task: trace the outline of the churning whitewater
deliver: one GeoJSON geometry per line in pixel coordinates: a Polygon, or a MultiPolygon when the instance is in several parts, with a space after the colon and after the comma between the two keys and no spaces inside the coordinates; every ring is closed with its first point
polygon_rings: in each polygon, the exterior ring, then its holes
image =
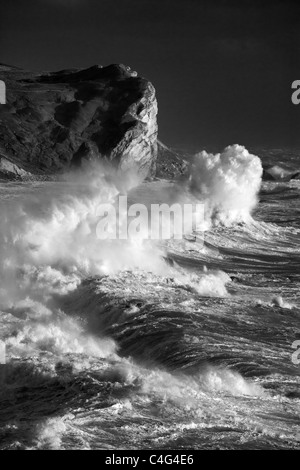
{"type": "MultiPolygon", "coordinates": [[[[209,449],[243,449],[300,448],[300,394],[299,365],[293,361],[293,342],[300,338],[299,319],[300,308],[299,297],[300,228],[299,219],[300,183],[296,180],[285,182],[262,182],[262,161],[242,146],[232,145],[219,154],[200,152],[191,159],[189,175],[180,181],[155,180],[143,182],[135,175],[126,175],[92,162],[54,182],[0,183],[1,218],[0,223],[0,339],[5,343],[6,364],[1,366],[0,419],[0,449],[209,449]],[[120,195],[128,196],[128,204],[199,203],[204,204],[204,219],[196,228],[181,239],[157,240],[138,238],[100,240],[97,236],[100,204],[117,204],[120,195]]],[[[281,164],[285,154],[279,154],[277,163],[281,164]]]]}

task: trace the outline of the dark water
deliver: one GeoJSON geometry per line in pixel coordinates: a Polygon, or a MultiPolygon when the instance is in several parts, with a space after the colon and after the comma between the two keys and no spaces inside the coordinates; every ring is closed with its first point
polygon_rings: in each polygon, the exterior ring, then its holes
{"type": "MultiPolygon", "coordinates": [[[[56,223],[51,221],[51,241],[55,238],[59,255],[49,260],[52,244],[39,255],[39,262],[43,261],[43,270],[34,269],[19,251],[27,247],[24,241],[7,259],[13,260],[20,269],[9,286],[2,272],[2,308],[0,332],[6,343],[7,363],[2,368],[0,404],[0,449],[137,449],[141,448],[158,449],[300,449],[300,366],[292,361],[293,342],[300,339],[300,244],[300,182],[263,182],[251,222],[212,227],[205,233],[204,242],[196,237],[143,247],[133,246],[128,255],[141,257],[141,269],[116,268],[112,272],[86,273],[81,265],[74,270],[73,256],[81,256],[81,239],[75,251],[72,240],[59,238],[56,223]],[[13,287],[21,279],[21,288],[16,293],[13,287]],[[64,256],[67,261],[63,266],[58,261],[64,256]]],[[[53,182],[33,185],[2,187],[2,201],[7,206],[9,200],[28,200],[28,194],[34,194],[38,210],[32,212],[31,227],[42,220],[39,195],[53,192],[53,182]]],[[[152,190],[161,195],[171,184],[167,182],[144,183],[132,194],[132,198],[146,201],[152,190]]],[[[125,255],[121,248],[109,247],[119,260],[125,255]]],[[[26,243],[39,245],[27,225],[29,235],[26,243]]],[[[56,211],[53,206],[45,204],[45,211],[56,211]]],[[[21,238],[16,228],[13,236],[21,238]]],[[[7,232],[2,230],[3,241],[7,232]]]]}

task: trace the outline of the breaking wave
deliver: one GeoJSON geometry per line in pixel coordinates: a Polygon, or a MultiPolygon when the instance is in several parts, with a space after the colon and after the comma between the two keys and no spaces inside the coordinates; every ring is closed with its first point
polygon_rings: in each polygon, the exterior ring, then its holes
{"type": "Polygon", "coordinates": [[[234,145],[215,155],[204,152],[195,155],[191,163],[189,176],[185,181],[169,182],[164,181],[141,183],[135,175],[122,175],[110,168],[91,163],[81,170],[64,175],[64,179],[56,182],[10,184],[0,187],[0,307],[1,313],[0,338],[5,341],[7,353],[6,380],[0,391],[0,417],[5,418],[2,448],[96,448],[141,447],[147,442],[153,447],[163,445],[169,448],[207,446],[213,433],[220,448],[240,448],[259,437],[271,447],[281,440],[273,431],[278,424],[283,439],[296,444],[292,434],[297,423],[288,416],[279,423],[276,418],[282,411],[279,395],[293,393],[293,378],[278,392],[275,371],[282,377],[291,370],[286,364],[287,350],[286,339],[292,327],[297,325],[298,303],[292,281],[297,275],[299,263],[299,231],[264,221],[267,210],[255,221],[262,171],[261,160],[240,145],[234,145]],[[196,230],[179,240],[120,239],[98,240],[96,231],[99,204],[117,203],[118,195],[125,195],[148,206],[156,199],[161,203],[204,203],[205,219],[196,230]],[[276,292],[268,274],[280,276],[276,292]],[[270,324],[277,344],[271,343],[270,324]],[[18,403],[18,421],[13,403],[18,403]]]}
{"type": "Polygon", "coordinates": [[[222,153],[212,154],[203,151],[195,155],[190,168],[190,190],[200,199],[204,199],[207,219],[211,219],[213,223],[220,223],[227,225],[237,222],[249,222],[251,219],[251,213],[257,203],[257,195],[261,185],[262,169],[260,158],[249,153],[245,147],[239,145],[227,146],[222,153]]]}

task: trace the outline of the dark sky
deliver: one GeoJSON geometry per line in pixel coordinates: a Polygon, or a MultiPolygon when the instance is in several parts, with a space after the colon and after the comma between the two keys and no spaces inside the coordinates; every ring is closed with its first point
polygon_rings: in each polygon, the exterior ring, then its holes
{"type": "Polygon", "coordinates": [[[291,103],[291,83],[300,77],[300,2],[285,0],[260,1],[184,0],[0,0],[0,62],[6,63],[33,70],[54,70],[73,67],[86,67],[96,64],[124,63],[152,81],[157,91],[159,110],[159,138],[167,144],[194,149],[209,145],[220,147],[234,143],[249,145],[262,145],[275,147],[300,145],[300,107],[291,103]]]}

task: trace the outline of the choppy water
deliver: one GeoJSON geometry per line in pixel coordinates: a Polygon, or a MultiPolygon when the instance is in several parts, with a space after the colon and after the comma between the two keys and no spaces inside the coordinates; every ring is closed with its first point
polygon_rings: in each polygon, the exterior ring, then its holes
{"type": "MultiPolygon", "coordinates": [[[[143,244],[113,243],[102,247],[89,230],[93,223],[89,218],[95,204],[95,191],[86,191],[86,180],[67,183],[50,183],[2,184],[0,190],[2,215],[1,226],[1,300],[0,337],[6,342],[7,364],[1,367],[2,375],[0,398],[0,449],[7,449],[192,449],[300,449],[300,365],[292,363],[292,343],[300,337],[300,221],[299,215],[300,181],[282,183],[263,182],[251,220],[212,225],[205,233],[204,244],[197,236],[186,239],[143,244]]],[[[175,191],[171,181],[146,182],[130,192],[131,201],[148,203],[156,197],[161,200],[175,191]]],[[[115,193],[106,193],[106,198],[114,197],[115,193]]]]}

